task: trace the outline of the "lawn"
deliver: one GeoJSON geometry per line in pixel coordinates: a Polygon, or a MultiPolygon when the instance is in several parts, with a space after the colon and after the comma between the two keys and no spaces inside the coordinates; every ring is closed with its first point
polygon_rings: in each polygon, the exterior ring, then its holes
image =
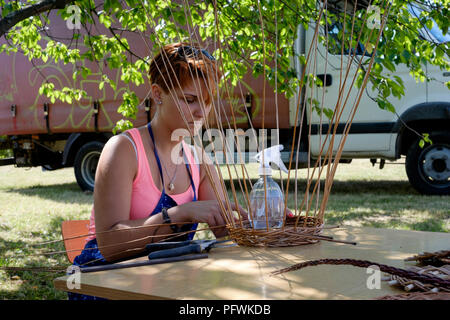
{"type": "MultiPolygon", "coordinates": [[[[64,251],[62,242],[55,242],[42,247],[33,245],[43,242],[61,239],[60,226],[62,221],[76,219],[88,219],[92,206],[93,194],[81,192],[75,181],[73,170],[69,168],[50,172],[35,168],[28,169],[6,166],[0,168],[0,267],[40,267],[69,266],[64,253],[47,256],[40,254],[44,251],[64,251]]],[[[350,164],[340,164],[337,172],[325,214],[325,224],[345,225],[441,232],[450,232],[450,202],[447,196],[424,196],[419,194],[409,185],[403,165],[387,163],[383,170],[372,166],[368,160],[355,160],[350,164]]],[[[52,280],[63,273],[27,271],[10,271],[0,270],[0,299],[66,299],[66,294],[53,289],[52,280]]],[[[298,194],[303,194],[308,170],[298,170],[298,194]]],[[[247,168],[253,182],[257,177],[257,167],[249,164],[247,168]]],[[[291,209],[295,207],[294,196],[290,194],[288,204],[291,209]]],[[[221,169],[225,179],[229,176],[225,167],[221,169]]],[[[199,237],[209,237],[209,234],[199,234],[199,237]]],[[[279,179],[279,174],[275,172],[274,177],[279,179]]],[[[284,180],[288,175],[282,175],[284,180]]]]}

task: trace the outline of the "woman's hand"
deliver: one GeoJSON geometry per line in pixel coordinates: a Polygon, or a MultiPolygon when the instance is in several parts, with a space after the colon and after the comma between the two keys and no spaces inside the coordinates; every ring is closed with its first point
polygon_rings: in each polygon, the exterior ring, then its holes
{"type": "Polygon", "coordinates": [[[288,208],[286,208],[286,213],[287,217],[291,218],[295,216],[293,212],[288,208]]]}
{"type": "MultiPolygon", "coordinates": [[[[206,200],[200,201],[190,202],[177,206],[177,213],[174,212],[174,217],[178,215],[178,221],[187,221],[197,223],[207,223],[211,228],[216,238],[219,238],[227,235],[226,225],[227,223],[222,215],[222,210],[220,204],[217,200],[206,200]]],[[[230,203],[231,209],[234,211],[239,211],[243,220],[247,220],[248,218],[247,212],[241,206],[234,203],[230,203]]],[[[223,208],[228,209],[227,203],[222,202],[223,208]]],[[[240,220],[233,215],[233,219],[237,222],[240,220]]]]}

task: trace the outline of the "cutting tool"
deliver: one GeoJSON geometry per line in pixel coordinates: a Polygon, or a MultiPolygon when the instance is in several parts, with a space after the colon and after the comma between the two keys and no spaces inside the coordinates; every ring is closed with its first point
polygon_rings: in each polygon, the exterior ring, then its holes
{"type": "Polygon", "coordinates": [[[148,259],[155,259],[162,258],[179,256],[184,255],[195,253],[201,253],[208,252],[214,247],[230,247],[238,245],[230,240],[223,240],[219,241],[215,240],[186,240],[188,241],[168,242],[152,243],[147,245],[146,248],[148,255],[148,259]],[[231,242],[228,244],[224,243],[231,242]]]}

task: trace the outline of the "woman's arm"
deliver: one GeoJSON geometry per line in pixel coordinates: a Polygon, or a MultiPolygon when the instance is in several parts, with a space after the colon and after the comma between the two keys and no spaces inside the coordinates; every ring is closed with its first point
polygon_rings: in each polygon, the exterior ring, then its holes
{"type": "MultiPolygon", "coordinates": [[[[163,224],[161,212],[146,218],[134,220],[129,219],[131,203],[132,184],[137,172],[137,163],[136,154],[130,142],[124,137],[119,135],[111,138],[105,146],[100,157],[96,173],[94,193],[94,200],[95,222],[99,249],[106,260],[111,261],[120,259],[135,255],[143,251],[146,244],[163,239],[172,232],[169,226],[155,226],[155,224],[163,224]],[[158,234],[163,236],[158,238],[151,237],[158,234]]],[[[179,222],[186,221],[183,215],[171,216],[173,222],[179,222]]]]}
{"type": "MultiPolygon", "coordinates": [[[[197,149],[197,153],[203,154],[201,158],[203,163],[200,167],[201,169],[199,191],[199,201],[212,201],[217,208],[215,211],[216,215],[214,224],[208,223],[211,226],[225,225],[226,223],[221,214],[222,209],[218,201],[222,202],[222,206],[227,212],[228,210],[226,199],[227,195],[224,194],[221,180],[212,161],[206,153],[202,150],[197,149]]],[[[231,210],[238,211],[241,213],[241,217],[245,220],[249,219],[246,212],[240,205],[230,202],[231,206],[231,210]]],[[[227,235],[227,231],[225,227],[212,230],[216,237],[221,237],[227,235]]]]}
{"type": "MultiPolygon", "coordinates": [[[[172,231],[169,225],[163,225],[162,213],[158,213],[146,218],[134,220],[129,220],[132,186],[137,170],[136,154],[130,142],[125,137],[115,136],[108,141],[104,148],[100,157],[96,173],[94,196],[95,222],[99,249],[106,260],[113,261],[136,255],[144,250],[146,245],[152,242],[160,241],[172,235],[172,231]]],[[[215,192],[204,169],[201,173],[199,189],[199,201],[186,203],[166,210],[172,222],[194,222],[207,223],[210,227],[222,226],[226,224],[221,214],[221,209],[215,192]]],[[[222,202],[226,206],[219,178],[213,165],[209,166],[215,187],[222,202]]],[[[227,235],[226,228],[212,230],[217,238],[227,235]]],[[[232,204],[232,210],[237,210],[236,204],[232,204]]],[[[240,207],[241,212],[246,212],[240,207]]]]}

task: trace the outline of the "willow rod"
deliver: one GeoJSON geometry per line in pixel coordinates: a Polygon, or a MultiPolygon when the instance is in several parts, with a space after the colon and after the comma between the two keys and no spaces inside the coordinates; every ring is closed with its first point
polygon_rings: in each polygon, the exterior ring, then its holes
{"type": "MultiPolygon", "coordinates": [[[[204,166],[205,170],[213,188],[213,190],[217,198],[217,199],[221,199],[212,178],[211,172],[209,170],[209,166],[205,165],[204,166]]],[[[226,214],[226,210],[221,201],[219,201],[219,205],[221,209],[222,216],[228,224],[231,221],[227,221],[228,215],[226,214]]],[[[179,105],[177,103],[177,107],[186,125],[188,124],[188,123],[183,114],[179,105]]],[[[226,190],[222,189],[222,192],[224,192],[225,200],[228,201],[228,199],[226,196],[226,190]]],[[[175,77],[176,80],[179,88],[181,88],[181,86],[177,78],[175,77]]],[[[146,11],[147,17],[148,17],[150,21],[154,21],[148,15],[146,11]]],[[[155,38],[158,39],[158,43],[160,47],[162,45],[159,41],[158,37],[155,38]]],[[[167,69],[167,66],[165,61],[163,58],[163,61],[167,69]]],[[[172,66],[170,66],[173,73],[175,74],[174,70],[173,70],[172,66]]],[[[171,78],[168,79],[172,82],[172,87],[174,87],[171,78]]],[[[194,140],[191,132],[190,131],[191,138],[194,140]]],[[[160,73],[161,71],[157,65],[157,67],[160,73]]],[[[187,98],[183,97],[186,103],[186,99],[187,98]]],[[[142,1],[143,0],[141,0],[141,4],[144,5],[142,1]]],[[[173,13],[171,12],[171,13],[173,17],[173,13]]],[[[166,80],[163,77],[164,81],[166,80]]],[[[192,43],[192,39],[190,39],[191,41],[192,43]]],[[[191,112],[191,116],[192,118],[192,114],[191,112]]],[[[173,100],[176,101],[176,99],[173,100]]],[[[203,161],[202,164],[204,164],[203,161]]],[[[192,77],[192,72],[191,75],[192,77]]],[[[203,111],[204,113],[204,108],[203,111]]],[[[219,173],[220,175],[220,170],[219,173]]]]}
{"type": "MultiPolygon", "coordinates": [[[[286,220],[287,210],[287,202],[289,186],[290,177],[290,173],[292,162],[293,155],[294,151],[295,141],[293,140],[291,147],[290,157],[288,169],[288,175],[286,183],[285,194],[285,207],[284,220],[286,220]]],[[[300,97],[301,95],[301,91],[303,86],[306,69],[307,68],[303,68],[300,85],[299,88],[299,92],[298,96],[300,97]]],[[[300,98],[299,100],[298,98],[294,124],[295,123],[296,124],[297,123],[300,104],[300,98]]],[[[318,33],[319,23],[317,23],[315,30],[313,39],[315,39],[316,38],[318,33]]],[[[306,60],[307,61],[309,61],[309,59],[311,51],[311,47],[310,46],[306,60]]],[[[293,132],[293,137],[295,138],[297,126],[295,124],[293,132]]],[[[320,16],[321,18],[323,11],[323,7],[320,11],[318,21],[320,21],[320,16]]],[[[298,221],[297,219],[296,223],[297,225],[298,221]]],[[[299,218],[300,214],[298,217],[299,218]]]]}
{"type": "MultiPolygon", "coordinates": [[[[358,106],[362,96],[362,94],[367,83],[369,74],[372,67],[375,55],[372,55],[369,64],[367,71],[364,78],[362,86],[361,86],[359,95],[355,104],[354,110],[351,116],[350,122],[346,122],[351,124],[353,120],[356,113],[357,107],[358,106]]],[[[373,50],[376,50],[385,24],[391,8],[390,4],[388,4],[387,12],[383,16],[382,22],[378,36],[373,50]]],[[[345,133],[343,137],[342,146],[344,145],[350,129],[350,126],[345,126],[345,133]]],[[[339,160],[342,153],[343,146],[338,152],[337,159],[339,160]]],[[[332,171],[333,178],[337,167],[336,163],[332,171]]],[[[327,199],[323,199],[322,205],[326,204],[327,199]]],[[[328,189],[332,188],[329,184],[328,189]]],[[[368,39],[370,39],[370,35],[369,37],[368,39]]],[[[324,210],[323,208],[320,209],[324,210]]],[[[365,54],[365,49],[364,52],[365,54]]]]}
{"type": "MultiPolygon", "coordinates": [[[[345,74],[344,82],[340,88],[338,97],[338,101],[331,121],[331,124],[336,116],[336,123],[339,123],[341,116],[351,92],[353,87],[353,84],[357,76],[356,72],[353,78],[352,84],[346,98],[342,108],[340,107],[341,103],[340,103],[350,69],[351,64],[357,52],[353,52],[353,54],[349,56],[349,62],[347,65],[346,76],[345,74]]],[[[333,134],[331,136],[331,141],[327,150],[325,158],[331,161],[333,145],[334,138],[336,134],[337,126],[334,126],[333,130],[333,134]]],[[[327,135],[319,153],[319,158],[322,153],[325,146],[327,140],[330,135],[332,125],[328,129],[327,135]]],[[[317,167],[319,162],[317,160],[313,170],[313,174],[317,167]]],[[[319,170],[319,178],[324,168],[322,166],[319,170]]],[[[357,43],[362,35],[362,30],[361,28],[358,38],[357,43]]],[[[318,185],[318,181],[317,181],[314,188],[313,193],[314,194],[318,185]]],[[[308,183],[307,190],[309,190],[312,179],[308,183]]],[[[361,58],[358,65],[358,69],[362,62],[361,58]]],[[[303,200],[301,207],[302,209],[304,204],[305,200],[303,200]]],[[[364,20],[365,21],[367,17],[367,12],[366,12],[364,20]]],[[[353,22],[354,24],[355,15],[353,15],[353,22]]],[[[319,216],[323,216],[323,212],[321,212],[319,216]]],[[[328,177],[327,181],[330,181],[328,177]]],[[[307,209],[309,210],[310,205],[307,209]]],[[[353,31],[353,24],[352,29],[353,31]]]]}
{"type": "MultiPolygon", "coordinates": [[[[313,174],[312,172],[311,177],[308,181],[307,190],[305,193],[305,197],[309,196],[309,192],[313,177],[317,166],[319,166],[319,170],[317,180],[313,189],[311,197],[315,197],[314,196],[319,187],[320,183],[320,178],[325,166],[320,166],[320,162],[322,154],[331,131],[331,126],[329,126],[326,136],[313,169],[313,174]]],[[[339,112],[340,108],[340,102],[346,81],[348,77],[349,70],[350,70],[348,65],[344,83],[339,91],[338,98],[333,116],[330,123],[333,123],[333,120],[336,115],[339,114],[339,116],[337,116],[336,123],[339,123],[341,113],[339,112]]],[[[325,157],[325,165],[328,158],[331,160],[334,139],[335,135],[335,131],[333,131],[333,135],[331,137],[331,141],[327,150],[325,157]]],[[[310,210],[311,204],[307,200],[306,216],[310,210]]],[[[305,199],[304,199],[299,209],[302,210],[304,205],[305,199]]],[[[343,69],[342,60],[342,55],[341,58],[341,74],[343,69]]],[[[323,215],[319,215],[319,221],[323,220],[323,215]]],[[[353,16],[353,24],[355,20],[355,13],[353,16]]],[[[343,36],[341,45],[343,46],[344,37],[343,36]]],[[[310,134],[311,132],[311,122],[309,126],[310,134]]],[[[321,134],[321,124],[319,128],[321,134]]],[[[342,111],[345,107],[345,103],[342,109],[342,111]]],[[[362,29],[360,35],[360,37],[362,33],[362,29]]],[[[351,36],[353,36],[353,31],[351,36]]]]}

